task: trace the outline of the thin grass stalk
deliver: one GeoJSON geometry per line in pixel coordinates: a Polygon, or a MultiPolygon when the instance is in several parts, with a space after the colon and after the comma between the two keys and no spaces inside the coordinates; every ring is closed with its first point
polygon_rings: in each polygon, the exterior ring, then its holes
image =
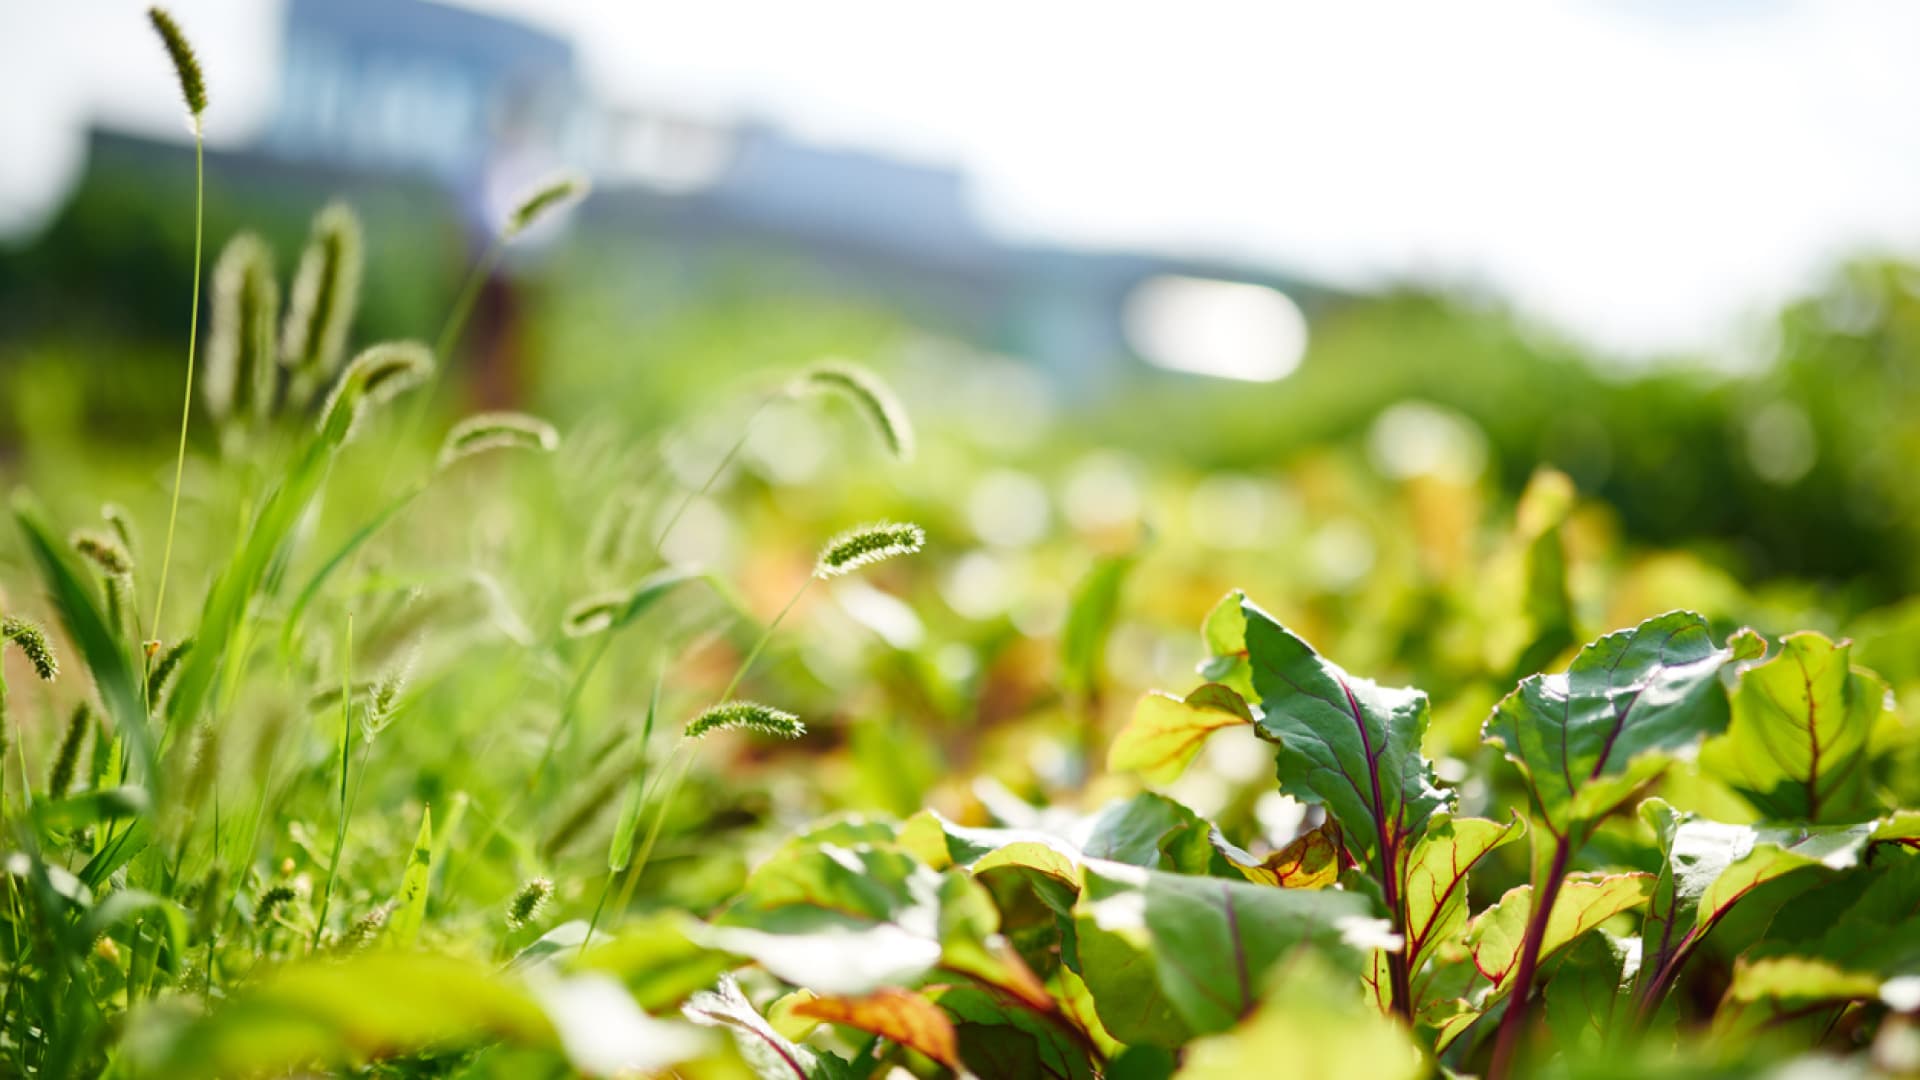
{"type": "MultiPolygon", "coordinates": [[[[663,827],[667,812],[683,783],[695,755],[689,749],[689,744],[683,739],[676,747],[657,778],[653,787],[661,792],[658,810],[650,822],[638,852],[627,870],[616,905],[617,912],[626,910],[638,881],[649,861],[663,827]]],[[[643,797],[643,802],[654,801],[643,797]]]]}
{"type": "Polygon", "coordinates": [[[324,927],[344,845],[349,813],[349,773],[353,724],[352,709],[353,698],[352,683],[353,620],[350,612],[348,616],[342,678],[342,730],[340,746],[339,775],[340,816],[336,831],[336,839],[325,882],[322,900],[309,950],[317,950],[324,927]]]}
{"type": "Polygon", "coordinates": [[[497,267],[505,252],[505,241],[497,236],[490,243],[479,259],[474,262],[467,275],[436,341],[435,356],[443,366],[450,363],[452,349],[457,345],[476,302],[481,287],[497,267]]]}
{"type": "Polygon", "coordinates": [[[672,532],[691,505],[710,491],[745,446],[758,419],[773,402],[785,396],[783,391],[763,397],[744,423],[738,437],[698,489],[685,493],[681,500],[656,537],[653,546],[656,554],[660,553],[672,532]]]}
{"type": "Polygon", "coordinates": [[[557,750],[561,735],[570,729],[586,684],[609,649],[614,635],[613,627],[600,632],[592,651],[571,683],[559,717],[548,733],[541,756],[530,778],[522,799],[532,794],[541,784],[557,750]]]}
{"type": "MultiPolygon", "coordinates": [[[[627,872],[617,909],[624,911],[638,880],[646,868],[667,816],[697,753],[686,739],[682,739],[661,774],[660,782],[664,784],[662,795],[639,850],[627,872]]],[[[809,576],[765,629],[735,672],[715,704],[726,703],[779,626],[817,579],[809,576]]]]}
{"type": "Polygon", "coordinates": [[[176,529],[180,493],[184,472],[184,463],[193,397],[203,240],[204,204],[204,140],[197,114],[194,125],[196,190],[195,213],[195,243],[188,362],[174,478],[159,581],[149,640],[159,639],[176,529]]]}
{"type": "MultiPolygon", "coordinates": [[[[481,288],[505,255],[506,239],[496,236],[470,268],[434,344],[433,354],[441,373],[451,367],[452,353],[463,334],[481,288]]],[[[406,410],[405,415],[398,427],[398,441],[403,445],[411,440],[422,422],[429,407],[430,394],[423,393],[406,410]]],[[[381,483],[381,488],[386,488],[394,459],[390,456],[381,483]]]]}
{"type": "MultiPolygon", "coordinates": [[[[658,711],[663,673],[656,672],[655,686],[640,741],[640,758],[636,764],[637,774],[633,779],[640,787],[640,804],[643,808],[649,779],[648,773],[649,750],[658,711]]],[[[588,932],[582,940],[580,952],[583,956],[588,948],[614,882],[632,862],[631,853],[627,852],[626,866],[611,866],[589,922],[588,932]]],[[[630,887],[623,887],[622,910],[630,892],[630,887]]],[[[632,834],[628,831],[626,839],[630,843],[632,834]]]]}

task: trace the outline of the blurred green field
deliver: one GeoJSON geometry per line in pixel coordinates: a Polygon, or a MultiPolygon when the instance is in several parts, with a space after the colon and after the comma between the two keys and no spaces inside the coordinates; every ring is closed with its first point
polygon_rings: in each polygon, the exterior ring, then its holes
{"type": "MultiPolygon", "coordinates": [[[[345,192],[365,223],[365,275],[348,342],[303,399],[277,367],[272,415],[219,414],[196,384],[174,535],[168,535],[194,259],[192,160],[138,177],[101,168],[36,242],[0,259],[0,478],[15,495],[0,545],[0,613],[45,627],[62,671],[43,681],[25,648],[4,648],[6,897],[0,909],[0,1070],[19,1075],[374,1075],[1227,1076],[1296,1053],[1302,1075],[1756,1075],[1816,1052],[1848,1058],[1841,1075],[1912,1075],[1914,880],[1920,701],[1920,281],[1911,267],[1861,260],[1777,315],[1773,361],[1734,373],[1683,359],[1630,367],[1552,338],[1483,297],[1405,290],[1344,297],[1317,314],[1301,369],[1275,384],[1231,384],[1153,371],[1124,357],[1090,384],[837,290],[761,253],[692,291],[666,258],[598,234],[590,198],[559,248],[511,266],[512,340],[487,330],[493,293],[423,387],[388,402],[354,354],[390,339],[434,340],[471,262],[445,207],[406,187],[345,192]],[[1371,710],[1432,805],[1460,822],[1534,820],[1459,866],[1452,920],[1397,991],[1381,989],[1397,947],[1325,931],[1349,916],[1406,940],[1405,865],[1428,818],[1369,840],[1289,754],[1307,753],[1282,684],[1297,673],[1425,689],[1431,718],[1371,710]],[[1648,757],[1595,759],[1583,784],[1619,795],[1566,819],[1531,766],[1515,770],[1481,727],[1523,679],[1596,662],[1582,643],[1682,609],[1705,676],[1664,654],[1599,697],[1648,757]],[[1529,914],[1507,891],[1573,869],[1638,893],[1581,910],[1544,963],[1528,1057],[1505,1059],[1495,1029],[1532,989],[1486,955],[1529,914]],[[1799,630],[1853,643],[1765,721],[1743,627],[1774,643],[1799,630]],[[1807,807],[1746,783],[1726,748],[1767,722],[1813,733],[1807,807]],[[830,537],[882,519],[922,526],[926,549],[808,585],[830,537]],[[484,404],[551,422],[558,446],[447,453],[449,430],[484,404]],[[870,369],[910,419],[917,453],[892,454],[866,400],[806,383],[824,360],[870,369]],[[689,720],[724,699],[763,701],[804,721],[802,738],[681,737],[689,720]],[[1266,657],[1234,589],[1313,649],[1266,657]],[[1165,708],[1188,757],[1139,746],[1165,708]],[[1229,688],[1238,709],[1177,703],[1204,680],[1229,688]],[[1752,902],[1715,901],[1733,868],[1754,874],[1752,902]],[[1681,953],[1652,935],[1707,909],[1681,953]],[[1641,957],[1673,960],[1649,988],[1641,957]]],[[[209,176],[205,281],[232,234],[255,228],[275,251],[283,295],[326,185],[260,182],[209,176]]],[[[210,285],[198,336],[201,381],[223,294],[210,285]]]]}

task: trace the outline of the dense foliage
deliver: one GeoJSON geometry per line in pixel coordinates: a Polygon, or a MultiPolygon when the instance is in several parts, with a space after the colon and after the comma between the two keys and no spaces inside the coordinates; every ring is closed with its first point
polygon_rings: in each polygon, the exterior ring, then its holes
{"type": "MultiPolygon", "coordinates": [[[[1057,470],[1072,534],[1049,532],[1046,487],[1012,468],[1039,411],[1016,367],[969,355],[898,364],[899,385],[845,360],[755,373],[734,387],[695,362],[696,407],[613,409],[560,424],[519,412],[446,413],[477,281],[518,235],[585,192],[571,177],[537,188],[507,219],[430,345],[356,342],[368,231],[344,202],[321,207],[287,281],[261,235],[232,235],[213,261],[203,341],[196,295],[178,456],[67,442],[36,418],[0,555],[1,1072],[11,1075],[528,1075],[1117,1077],[1747,1076],[1828,1064],[1845,1075],[1912,1075],[1920,1061],[1920,727],[1920,607],[1884,599],[1916,566],[1894,543],[1856,560],[1864,584],[1829,591],[1783,579],[1750,589],[1701,551],[1647,549],[1645,466],[1712,484],[1726,462],[1692,471],[1628,438],[1611,480],[1536,468],[1515,500],[1460,440],[1473,421],[1425,404],[1364,470],[1330,432],[1292,425],[1305,447],[1285,465],[1218,474],[1096,450],[1057,470]],[[955,406],[969,377],[995,382],[980,410],[955,406]]],[[[1169,400],[1168,442],[1265,400],[1169,400]]],[[[182,29],[155,16],[195,117],[210,103],[182,29]]],[[[1849,494],[1851,538],[1900,536],[1899,515],[1858,512],[1859,485],[1829,484],[1803,499],[1849,494]]],[[[1792,389],[1822,416],[1862,407],[1850,384],[1792,389]]],[[[1789,359],[1848,353],[1798,313],[1789,359]]],[[[1858,363],[1891,366],[1908,316],[1893,314],[1858,363]]],[[[1591,378],[1546,365],[1501,390],[1522,395],[1591,378]]],[[[1611,401],[1678,401],[1687,388],[1653,379],[1611,401]]],[[[1340,367],[1307,365],[1298,385],[1317,408],[1340,367]]],[[[1833,552],[1810,547],[1783,568],[1824,565],[1833,552]]]]}

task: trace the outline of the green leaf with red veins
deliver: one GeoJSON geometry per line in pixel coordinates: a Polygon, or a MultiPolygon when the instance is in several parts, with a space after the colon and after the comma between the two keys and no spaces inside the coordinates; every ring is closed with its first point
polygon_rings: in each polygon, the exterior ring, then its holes
{"type": "Polygon", "coordinates": [[[1662,800],[1652,799],[1640,811],[1659,839],[1665,858],[1642,931],[1644,961],[1638,978],[1641,995],[1663,994],[1692,950],[1738,902],[1760,887],[1802,870],[1796,879],[1809,886],[1862,864],[1870,844],[1900,842],[1877,834],[1885,826],[1877,821],[1845,826],[1755,826],[1714,822],[1676,812],[1662,800]]]}
{"type": "Polygon", "coordinates": [[[1593,826],[1661,772],[1672,756],[1695,747],[1702,738],[1726,728],[1729,711],[1719,672],[1727,663],[1759,655],[1765,644],[1749,631],[1736,634],[1728,649],[1715,646],[1702,615],[1676,610],[1586,645],[1563,674],[1530,676],[1497,705],[1483,729],[1483,740],[1502,749],[1522,772],[1547,829],[1578,847],[1593,826]]]}
{"type": "Polygon", "coordinates": [[[1408,862],[1405,895],[1407,913],[1406,948],[1410,969],[1416,973],[1435,947],[1457,933],[1467,922],[1467,874],[1483,856],[1525,834],[1524,822],[1517,816],[1505,823],[1475,818],[1455,819],[1441,813],[1431,820],[1426,834],[1414,848],[1408,862]]]}
{"type": "Polygon", "coordinates": [[[1853,823],[1873,817],[1881,809],[1868,777],[1867,752],[1873,726],[1887,707],[1887,685],[1871,672],[1849,666],[1850,645],[1810,631],[1785,636],[1778,656],[1743,671],[1732,700],[1732,719],[1726,733],[1703,747],[1701,764],[1740,793],[1767,818],[1828,824],[1853,823]]]}
{"type": "Polygon", "coordinates": [[[1436,786],[1432,765],[1420,752],[1429,717],[1427,694],[1416,689],[1385,687],[1345,672],[1252,603],[1243,601],[1241,608],[1252,684],[1261,701],[1258,733],[1280,745],[1277,762],[1281,790],[1299,799],[1323,803],[1340,826],[1351,851],[1387,887],[1392,906],[1407,853],[1434,813],[1450,805],[1450,795],[1436,786]]]}
{"type": "MultiPolygon", "coordinates": [[[[1644,904],[1655,886],[1655,874],[1639,873],[1608,875],[1577,873],[1567,877],[1556,898],[1546,924],[1539,955],[1544,960],[1614,916],[1644,904]]],[[[1494,984],[1495,993],[1503,995],[1514,988],[1512,982],[1519,961],[1524,933],[1532,912],[1533,887],[1520,886],[1508,891],[1497,903],[1474,918],[1467,933],[1475,967],[1494,984]]],[[[1482,1002],[1482,1008],[1492,1005],[1491,997],[1482,1002]]]]}

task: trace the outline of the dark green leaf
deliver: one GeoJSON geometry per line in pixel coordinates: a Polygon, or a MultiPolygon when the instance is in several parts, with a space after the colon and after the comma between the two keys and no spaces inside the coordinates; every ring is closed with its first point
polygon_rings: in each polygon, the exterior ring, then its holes
{"type": "Polygon", "coordinates": [[[1090,862],[1085,869],[1085,889],[1075,911],[1080,973],[1093,993],[1101,1021],[1120,1041],[1176,1045],[1195,1034],[1226,1030],[1255,1006],[1269,969],[1303,950],[1323,954],[1331,963],[1357,977],[1367,949],[1379,943],[1386,930],[1365,897],[1342,891],[1277,889],[1246,882],[1149,871],[1107,862],[1090,862]]]}
{"type": "Polygon", "coordinates": [[[1436,786],[1430,762],[1423,755],[1421,746],[1429,717],[1426,693],[1410,688],[1391,688],[1349,675],[1251,603],[1241,604],[1252,682],[1262,705],[1257,730],[1279,743],[1278,770],[1282,790],[1302,799],[1325,803],[1355,855],[1382,879],[1399,876],[1412,840],[1423,834],[1431,814],[1448,806],[1449,796],[1436,786]]]}
{"type": "Polygon", "coordinates": [[[1728,662],[1751,655],[1761,643],[1751,634],[1736,635],[1733,649],[1715,648],[1702,616],[1677,610],[1602,638],[1580,651],[1564,675],[1531,675],[1497,705],[1482,734],[1520,768],[1548,830],[1579,845],[1595,825],[1665,767],[1670,755],[1725,727],[1729,708],[1718,674],[1728,662]]]}

